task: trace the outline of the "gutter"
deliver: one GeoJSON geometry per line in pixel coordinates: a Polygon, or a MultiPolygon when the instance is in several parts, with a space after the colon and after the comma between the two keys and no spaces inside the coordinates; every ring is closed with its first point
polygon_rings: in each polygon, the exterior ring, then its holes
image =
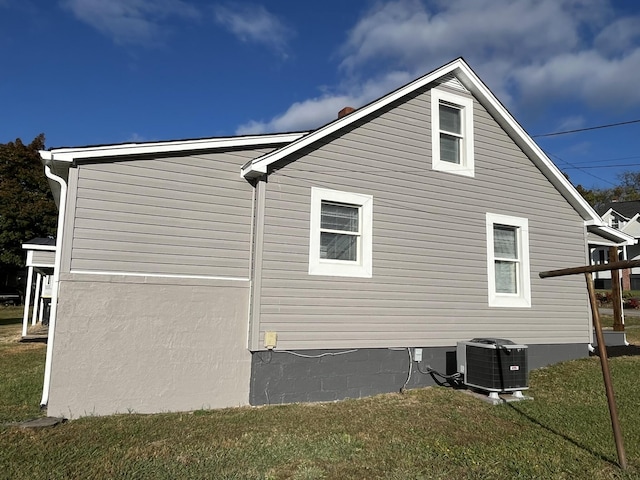
{"type": "Polygon", "coordinates": [[[62,248],[63,230],[66,208],[67,184],[63,178],[54,174],[51,170],[51,166],[47,163],[45,166],[45,176],[60,185],[60,192],[58,214],[58,220],[56,238],[56,244],[51,304],[46,357],[42,397],[40,404],[41,409],[48,405],[52,364],[52,360],[56,322],[59,291],[59,283],[61,264],[62,248]]]}

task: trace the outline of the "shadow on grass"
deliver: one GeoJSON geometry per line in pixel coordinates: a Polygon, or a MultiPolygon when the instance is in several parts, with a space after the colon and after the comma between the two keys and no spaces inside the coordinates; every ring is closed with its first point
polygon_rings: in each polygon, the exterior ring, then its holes
{"type": "Polygon", "coordinates": [[[11,325],[17,324],[21,324],[23,319],[21,318],[23,317],[17,317],[13,318],[8,318],[0,319],[0,326],[11,325]]]}
{"type": "Polygon", "coordinates": [[[589,447],[572,438],[566,434],[559,431],[528,414],[518,408],[516,404],[512,403],[508,403],[507,405],[516,412],[531,422],[541,427],[551,433],[562,438],[577,447],[593,456],[602,460],[616,467],[620,467],[617,461],[601,453],[595,451],[589,447]]]}
{"type": "MultiPolygon", "coordinates": [[[[640,355],[640,346],[634,345],[627,346],[607,346],[606,349],[608,358],[618,357],[625,356],[636,356],[640,355]]],[[[597,350],[589,355],[591,356],[599,356],[597,350]]]]}

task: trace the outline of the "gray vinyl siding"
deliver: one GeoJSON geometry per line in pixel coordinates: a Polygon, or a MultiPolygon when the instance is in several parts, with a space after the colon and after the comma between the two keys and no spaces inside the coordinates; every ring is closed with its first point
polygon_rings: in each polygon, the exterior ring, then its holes
{"type": "Polygon", "coordinates": [[[34,250],[33,253],[32,264],[38,266],[44,265],[45,266],[54,265],[55,257],[55,251],[50,251],[34,250]]]}
{"type": "Polygon", "coordinates": [[[580,276],[540,280],[538,272],[585,264],[585,228],[582,219],[476,100],[474,107],[475,178],[431,170],[430,92],[425,89],[405,101],[392,106],[359,124],[348,132],[331,137],[316,148],[307,148],[297,160],[271,172],[267,183],[260,296],[259,335],[251,348],[262,348],[265,330],[278,333],[278,349],[426,346],[445,346],[476,337],[501,337],[524,343],[577,343],[589,341],[589,326],[584,279],[580,276]],[[310,192],[313,186],[373,195],[373,278],[308,276],[310,192]],[[492,308],[488,306],[486,212],[528,218],[529,226],[532,308],[492,308]]]}
{"type": "Polygon", "coordinates": [[[230,277],[248,279],[249,274],[252,198],[252,188],[239,174],[240,166],[248,160],[268,152],[262,148],[221,153],[201,153],[178,157],[138,159],[78,165],[73,214],[73,232],[70,259],[70,271],[84,271],[189,276],[230,277]]]}

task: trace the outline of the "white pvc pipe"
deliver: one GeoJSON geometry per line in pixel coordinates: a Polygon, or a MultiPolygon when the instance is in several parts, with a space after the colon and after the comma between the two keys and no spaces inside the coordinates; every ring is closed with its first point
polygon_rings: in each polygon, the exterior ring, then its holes
{"type": "Polygon", "coordinates": [[[54,268],[51,299],[46,358],[43,386],[42,398],[40,404],[42,408],[47,405],[49,397],[55,330],[57,313],[57,309],[59,290],[59,281],[61,265],[61,261],[63,234],[64,220],[66,207],[67,185],[64,179],[52,173],[49,165],[45,165],[45,175],[50,179],[58,183],[61,189],[59,201],[54,268]]]}

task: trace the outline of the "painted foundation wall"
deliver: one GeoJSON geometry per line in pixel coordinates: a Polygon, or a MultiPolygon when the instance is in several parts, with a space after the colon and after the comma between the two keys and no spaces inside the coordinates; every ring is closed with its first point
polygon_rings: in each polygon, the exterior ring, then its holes
{"type": "Polygon", "coordinates": [[[60,286],[60,300],[55,334],[48,415],[75,418],[82,416],[132,412],[145,413],[228,407],[248,404],[251,356],[246,347],[249,282],[241,282],[139,277],[75,275],[62,274],[60,286]]]}
{"type": "MultiPolygon", "coordinates": [[[[398,392],[406,384],[406,388],[417,388],[435,385],[438,378],[425,373],[428,366],[444,374],[456,373],[456,346],[423,348],[422,362],[412,362],[410,376],[409,371],[410,358],[407,349],[396,349],[380,348],[349,350],[310,350],[287,352],[270,351],[253,353],[250,402],[255,405],[326,401],[365,397],[383,393],[398,392]]],[[[559,362],[588,356],[587,344],[538,344],[528,346],[528,366],[530,370],[559,362]]],[[[412,357],[415,351],[411,348],[412,357]]]]}

